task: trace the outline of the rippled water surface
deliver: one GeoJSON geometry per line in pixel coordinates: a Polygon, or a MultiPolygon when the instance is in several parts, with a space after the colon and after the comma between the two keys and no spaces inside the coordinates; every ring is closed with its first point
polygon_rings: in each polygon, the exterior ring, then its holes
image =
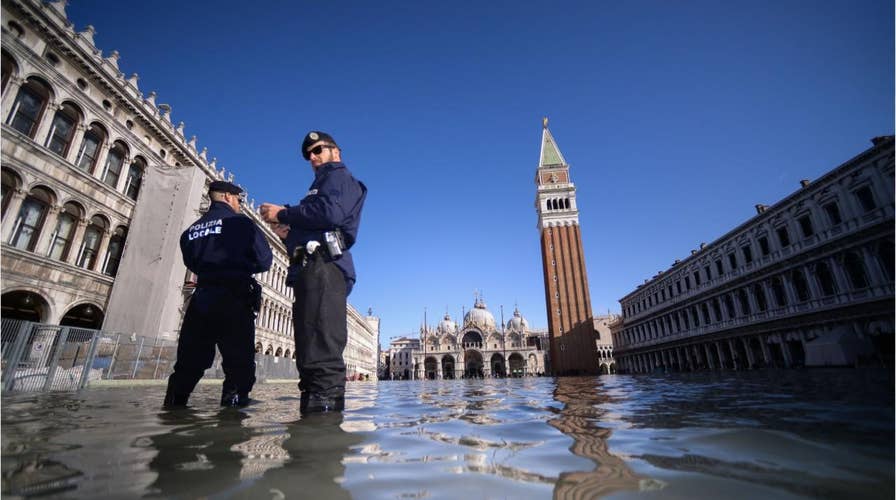
{"type": "Polygon", "coordinates": [[[380,382],[350,384],[345,414],[300,418],[295,384],[259,384],[252,395],[259,401],[244,410],[216,408],[219,384],[199,385],[188,410],[162,411],[159,407],[165,389],[161,386],[95,387],[81,392],[6,396],[2,400],[2,497],[127,498],[143,496],[171,498],[553,498],[894,498],[894,391],[892,371],[819,370],[668,376],[607,376],[588,378],[380,382]]]}

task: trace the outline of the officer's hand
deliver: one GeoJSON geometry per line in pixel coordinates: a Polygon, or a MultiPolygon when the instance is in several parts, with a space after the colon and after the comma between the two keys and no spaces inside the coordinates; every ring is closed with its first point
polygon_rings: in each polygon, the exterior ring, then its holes
{"type": "Polygon", "coordinates": [[[273,231],[278,237],[285,240],[290,230],[290,226],[286,224],[279,224],[273,223],[269,225],[273,231]]]}
{"type": "Polygon", "coordinates": [[[259,208],[259,213],[263,220],[273,223],[278,223],[277,214],[286,207],[282,206],[269,203],[262,203],[259,208]]]}

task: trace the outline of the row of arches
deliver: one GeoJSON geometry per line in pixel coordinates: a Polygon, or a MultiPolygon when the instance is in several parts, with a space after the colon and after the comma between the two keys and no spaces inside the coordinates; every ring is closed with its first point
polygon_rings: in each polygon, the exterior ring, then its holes
{"type": "Polygon", "coordinates": [[[288,348],[279,347],[275,348],[271,343],[266,348],[261,341],[255,344],[255,353],[258,354],[262,353],[267,356],[281,357],[294,360],[296,358],[295,353],[288,348]]]}
{"type": "Polygon", "coordinates": [[[268,329],[278,333],[291,336],[293,332],[292,313],[292,308],[274,300],[266,299],[262,301],[262,305],[256,320],[256,326],[268,329]]]}
{"type": "Polygon", "coordinates": [[[126,225],[114,226],[109,217],[102,213],[88,214],[85,204],[76,198],[60,202],[58,194],[47,185],[37,183],[26,188],[21,177],[15,170],[4,167],[2,171],[2,199],[0,203],[2,210],[4,241],[11,246],[83,268],[112,276],[117,274],[128,230],[126,225]],[[6,214],[14,210],[15,218],[9,219],[6,214]]]}
{"type": "Polygon", "coordinates": [[[104,310],[98,305],[88,301],[79,301],[66,306],[58,321],[54,319],[54,313],[49,301],[39,293],[27,290],[13,290],[3,293],[0,299],[0,307],[4,319],[31,321],[37,323],[50,323],[81,328],[100,329],[104,319],[104,310]]]}
{"type": "Polygon", "coordinates": [[[85,107],[79,104],[73,96],[61,94],[65,89],[55,90],[42,76],[32,75],[21,78],[16,76],[19,66],[10,54],[2,51],[3,95],[15,91],[15,98],[11,104],[5,121],[11,128],[32,139],[78,169],[100,180],[103,184],[133,200],[137,199],[147,162],[143,156],[135,154],[125,138],[114,138],[110,129],[97,117],[92,117],[85,107]]]}
{"type": "Polygon", "coordinates": [[[486,363],[481,352],[473,349],[465,350],[462,369],[454,356],[447,354],[438,358],[434,356],[426,356],[423,361],[423,377],[427,379],[441,379],[502,377],[521,377],[536,374],[538,367],[537,358],[534,354],[530,354],[527,360],[522,354],[515,352],[506,357],[499,353],[492,354],[486,363]]]}
{"type": "Polygon", "coordinates": [[[571,203],[569,198],[552,198],[546,200],[546,210],[569,210],[571,207],[571,203]]]}
{"type": "Polygon", "coordinates": [[[621,336],[614,339],[616,345],[634,345],[686,331],[760,313],[781,309],[791,305],[865,290],[877,283],[890,282],[894,279],[894,242],[886,238],[878,242],[798,266],[760,281],[732,290],[696,304],[690,304],[682,308],[625,329],[621,336]]]}

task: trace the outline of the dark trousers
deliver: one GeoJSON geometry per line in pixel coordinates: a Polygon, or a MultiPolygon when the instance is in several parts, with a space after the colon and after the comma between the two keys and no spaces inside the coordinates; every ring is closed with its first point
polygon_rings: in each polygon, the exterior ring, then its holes
{"type": "Polygon", "coordinates": [[[313,393],[328,397],[344,397],[346,369],[343,358],[343,352],[347,343],[346,286],[343,274],[335,264],[326,261],[316,252],[309,257],[307,264],[299,271],[297,281],[294,287],[295,297],[293,308],[294,331],[296,348],[296,362],[300,377],[299,389],[304,393],[313,393]]]}
{"type": "Polygon", "coordinates": [[[191,300],[185,315],[179,338],[176,362],[168,383],[168,391],[170,395],[186,398],[194,389],[206,369],[212,367],[216,344],[222,356],[222,367],[225,375],[222,394],[234,392],[247,396],[255,382],[254,340],[255,333],[254,316],[249,297],[244,287],[211,286],[197,288],[191,300]]]}

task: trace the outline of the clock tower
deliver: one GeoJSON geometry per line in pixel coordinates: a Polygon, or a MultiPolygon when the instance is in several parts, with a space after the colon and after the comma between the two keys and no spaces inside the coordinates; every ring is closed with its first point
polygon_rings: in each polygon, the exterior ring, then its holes
{"type": "Polygon", "coordinates": [[[538,220],[544,276],[545,300],[551,342],[550,347],[551,366],[554,376],[598,373],[596,341],[576,198],[576,189],[569,176],[569,167],[548,128],[546,117],[543,122],[540,157],[535,180],[537,187],[535,204],[538,220]]]}

